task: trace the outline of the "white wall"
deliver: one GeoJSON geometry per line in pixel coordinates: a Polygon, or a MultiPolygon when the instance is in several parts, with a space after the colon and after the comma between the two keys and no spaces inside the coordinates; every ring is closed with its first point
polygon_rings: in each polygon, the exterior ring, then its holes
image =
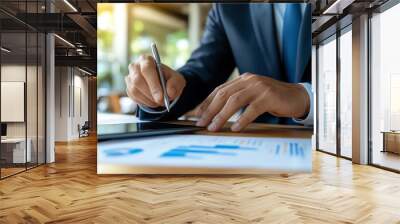
{"type": "MultiPolygon", "coordinates": [[[[28,138],[30,133],[31,128],[36,131],[36,122],[37,118],[36,111],[37,102],[36,95],[36,82],[31,76],[33,73],[36,78],[36,66],[29,66],[25,67],[25,65],[1,65],[1,81],[5,82],[10,81],[26,82],[25,77],[27,71],[28,73],[28,83],[31,88],[27,88],[27,106],[30,107],[27,114],[28,126],[28,138]]],[[[7,133],[8,137],[25,137],[25,122],[7,122],[7,133]]],[[[1,110],[7,110],[7,108],[1,108],[1,110]]],[[[39,105],[40,108],[43,105],[39,105]]]]}
{"type": "Polygon", "coordinates": [[[68,141],[69,126],[68,122],[69,112],[69,88],[70,83],[69,70],[67,67],[56,67],[55,70],[55,141],[68,141]]]}
{"type": "MultiPolygon", "coordinates": [[[[1,81],[18,81],[25,82],[25,66],[19,65],[2,65],[1,68],[1,81]]],[[[7,123],[7,137],[25,137],[25,123],[23,122],[15,122],[17,123],[11,122],[13,123],[7,123]]],[[[5,109],[7,108],[1,108],[1,110],[5,109]]]]}
{"type": "Polygon", "coordinates": [[[55,107],[55,123],[56,127],[55,138],[56,141],[70,141],[79,138],[78,125],[83,125],[88,119],[88,78],[81,72],[78,69],[70,67],[56,67],[56,76],[55,107]]]}
{"type": "Polygon", "coordinates": [[[73,91],[74,97],[73,95],[75,105],[72,109],[72,117],[71,124],[72,128],[71,133],[73,137],[74,135],[73,139],[79,136],[78,127],[77,129],[78,124],[83,125],[85,121],[88,121],[88,79],[89,78],[78,75],[74,75],[74,93],[73,91]]]}

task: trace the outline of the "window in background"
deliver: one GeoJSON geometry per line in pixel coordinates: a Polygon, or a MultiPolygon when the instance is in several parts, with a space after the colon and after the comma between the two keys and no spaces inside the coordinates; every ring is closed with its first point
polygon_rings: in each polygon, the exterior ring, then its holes
{"type": "MultiPolygon", "coordinates": [[[[151,54],[150,48],[151,42],[156,42],[161,56],[164,63],[175,69],[179,68],[185,63],[189,56],[189,46],[187,21],[178,18],[167,12],[156,9],[158,8],[136,4],[131,9],[131,13],[133,18],[133,22],[130,27],[131,37],[129,40],[130,46],[130,61],[134,61],[142,54],[151,54]]],[[[179,5],[175,4],[175,6],[178,10],[179,5]]]]}
{"type": "MultiPolygon", "coordinates": [[[[113,16],[115,14],[115,10],[112,4],[98,4],[98,15],[97,42],[98,52],[97,56],[98,72],[98,97],[109,94],[112,88],[113,84],[113,79],[112,66],[113,62],[117,65],[121,63],[117,59],[118,54],[113,54],[113,42],[117,27],[117,23],[113,16]]],[[[122,20],[121,23],[125,23],[122,20]]],[[[121,4],[116,4],[117,6],[121,4]]]]}
{"type": "Polygon", "coordinates": [[[400,20],[400,4],[397,5],[381,13],[373,15],[371,19],[372,39],[372,52],[371,56],[372,60],[371,89],[371,109],[370,114],[372,123],[371,127],[372,153],[371,155],[373,164],[387,167],[393,169],[400,170],[400,100],[400,65],[399,61],[400,43],[400,31],[397,27],[400,20]]]}
{"type": "Polygon", "coordinates": [[[340,43],[340,151],[342,156],[350,158],[352,157],[352,35],[351,26],[344,30],[342,34],[339,39],[340,43]]]}
{"type": "Polygon", "coordinates": [[[318,50],[318,69],[317,73],[318,77],[318,83],[317,83],[319,92],[317,97],[318,101],[318,118],[317,120],[318,124],[317,143],[318,149],[324,151],[336,154],[336,83],[336,40],[334,35],[327,40],[319,45],[318,50]]]}

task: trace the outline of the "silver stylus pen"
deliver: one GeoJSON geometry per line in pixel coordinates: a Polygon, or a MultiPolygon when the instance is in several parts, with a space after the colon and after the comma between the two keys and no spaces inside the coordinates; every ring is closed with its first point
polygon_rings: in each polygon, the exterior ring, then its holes
{"type": "Polygon", "coordinates": [[[162,89],[164,98],[164,104],[168,112],[170,111],[170,103],[168,97],[166,88],[166,84],[164,76],[162,70],[162,65],[160,57],[155,43],[154,42],[151,44],[151,48],[154,60],[155,60],[157,69],[157,73],[158,73],[162,89]]]}

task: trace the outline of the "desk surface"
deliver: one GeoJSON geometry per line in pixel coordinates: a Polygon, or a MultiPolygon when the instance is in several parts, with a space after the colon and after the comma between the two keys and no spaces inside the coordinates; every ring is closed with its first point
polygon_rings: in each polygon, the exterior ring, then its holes
{"type": "MultiPolygon", "coordinates": [[[[25,138],[10,138],[12,137],[9,138],[1,139],[1,143],[18,143],[25,142],[26,140],[25,138]]],[[[30,141],[30,138],[27,138],[27,142],[28,141],[30,141]]]]}
{"type": "MultiPolygon", "coordinates": [[[[304,138],[311,138],[312,133],[312,129],[308,127],[293,125],[280,125],[262,124],[256,123],[251,125],[243,132],[239,133],[231,132],[229,128],[231,125],[227,125],[219,132],[215,132],[201,131],[197,132],[198,134],[215,135],[235,136],[258,137],[281,137],[304,138]]],[[[173,123],[188,124],[195,124],[191,121],[179,121],[173,123]]]]}
{"type": "Polygon", "coordinates": [[[400,131],[381,131],[381,133],[386,134],[400,134],[400,131]]]}
{"type": "MultiPolygon", "coordinates": [[[[56,144],[56,163],[39,167],[22,174],[0,181],[0,222],[9,223],[25,222],[29,220],[40,222],[49,222],[86,223],[90,221],[100,223],[280,223],[396,223],[400,220],[400,194],[400,175],[368,166],[354,165],[349,161],[319,152],[314,153],[313,174],[277,175],[143,175],[139,176],[123,175],[100,176],[96,174],[96,138],[90,137],[73,142],[56,144]]],[[[309,137],[311,133],[306,130],[282,130],[278,127],[259,125],[253,125],[251,129],[239,135],[309,137]]]]}

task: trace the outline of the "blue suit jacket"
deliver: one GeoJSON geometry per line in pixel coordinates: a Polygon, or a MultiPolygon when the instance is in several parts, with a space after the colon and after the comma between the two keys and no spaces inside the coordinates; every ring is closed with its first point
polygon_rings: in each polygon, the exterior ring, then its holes
{"type": "MultiPolygon", "coordinates": [[[[244,4],[215,4],[209,13],[204,33],[200,45],[192,54],[189,60],[179,71],[187,79],[187,84],[179,100],[169,113],[163,114],[149,114],[139,109],[139,118],[146,120],[166,120],[175,119],[197,106],[218,86],[226,81],[236,66],[241,74],[247,72],[267,76],[279,80],[291,83],[311,82],[311,17],[310,6],[305,9],[309,11],[304,14],[306,22],[301,26],[299,38],[294,40],[298,42],[298,49],[292,49],[298,52],[296,62],[299,68],[297,74],[286,74],[285,66],[282,62],[277,38],[278,38],[273,8],[272,4],[258,3],[244,4]]],[[[270,114],[266,113],[257,118],[258,122],[289,124],[293,124],[292,119],[276,117],[270,114]]]]}

